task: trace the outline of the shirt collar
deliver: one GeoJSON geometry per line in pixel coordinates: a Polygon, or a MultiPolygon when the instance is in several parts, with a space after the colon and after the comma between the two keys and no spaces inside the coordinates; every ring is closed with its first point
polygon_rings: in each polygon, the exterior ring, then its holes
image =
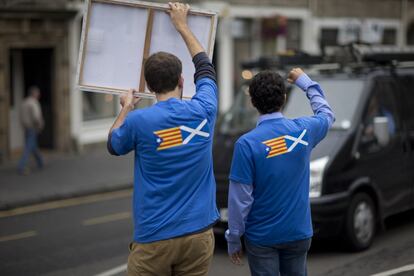
{"type": "Polygon", "coordinates": [[[275,113],[264,114],[259,116],[257,123],[257,125],[261,124],[263,121],[268,120],[274,119],[283,118],[283,114],[280,112],[273,112],[275,113]]]}

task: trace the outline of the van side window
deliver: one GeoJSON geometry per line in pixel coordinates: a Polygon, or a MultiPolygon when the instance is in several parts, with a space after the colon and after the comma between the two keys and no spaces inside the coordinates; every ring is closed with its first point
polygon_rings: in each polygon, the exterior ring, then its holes
{"type": "Polygon", "coordinates": [[[413,91],[414,83],[414,74],[409,74],[411,75],[405,75],[401,77],[401,84],[404,89],[404,93],[403,98],[404,105],[403,109],[404,115],[404,120],[406,123],[408,130],[409,131],[411,136],[414,137],[414,110],[413,106],[414,102],[414,89],[413,91]]]}
{"type": "Polygon", "coordinates": [[[414,74],[412,73],[405,75],[401,77],[401,83],[404,88],[403,100],[401,101],[404,103],[402,108],[403,112],[403,119],[405,126],[408,142],[412,151],[414,150],[414,110],[413,106],[414,102],[414,93],[413,89],[414,85],[414,74]]]}
{"type": "Polygon", "coordinates": [[[395,136],[399,127],[396,109],[396,99],[398,86],[395,80],[390,77],[381,77],[374,80],[373,90],[365,110],[363,121],[364,128],[361,136],[360,145],[360,153],[365,154],[374,153],[388,146],[395,136]]]}

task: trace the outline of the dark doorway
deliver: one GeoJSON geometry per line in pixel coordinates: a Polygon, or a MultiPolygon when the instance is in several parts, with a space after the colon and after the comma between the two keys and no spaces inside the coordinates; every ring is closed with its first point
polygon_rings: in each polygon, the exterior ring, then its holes
{"type": "Polygon", "coordinates": [[[407,35],[406,33],[407,44],[410,45],[414,45],[414,22],[411,22],[408,26],[407,35]]]}
{"type": "Polygon", "coordinates": [[[41,97],[40,101],[45,122],[45,127],[39,137],[39,146],[43,148],[48,148],[50,149],[54,147],[54,142],[53,135],[54,131],[53,101],[52,84],[53,74],[52,76],[53,68],[53,48],[41,48],[39,49],[22,49],[22,57],[24,81],[24,96],[27,96],[28,90],[31,86],[36,86],[40,88],[41,92],[41,97]]]}

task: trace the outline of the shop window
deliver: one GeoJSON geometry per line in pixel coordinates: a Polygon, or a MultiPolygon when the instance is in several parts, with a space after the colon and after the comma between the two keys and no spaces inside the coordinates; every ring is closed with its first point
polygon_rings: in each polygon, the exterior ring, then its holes
{"type": "Polygon", "coordinates": [[[105,94],[86,92],[82,92],[83,102],[83,118],[85,121],[94,120],[100,119],[111,118],[117,115],[117,110],[119,103],[118,97],[110,94],[105,94]]]}
{"type": "MultiPolygon", "coordinates": [[[[83,120],[86,121],[113,118],[118,115],[120,108],[119,97],[110,94],[106,94],[87,92],[82,92],[83,102],[83,120]]],[[[143,108],[151,106],[155,103],[155,99],[146,98],[142,98],[136,106],[136,108],[143,108]]]]}
{"type": "Polygon", "coordinates": [[[289,19],[287,25],[287,49],[294,49],[298,50],[301,49],[301,37],[302,27],[301,20],[293,20],[289,19]]]}
{"type": "Polygon", "coordinates": [[[338,28],[322,28],[321,31],[321,35],[320,40],[322,45],[327,46],[337,46],[338,44],[338,28]]]}
{"type": "Polygon", "coordinates": [[[384,45],[396,45],[397,35],[397,30],[394,28],[384,28],[383,33],[382,40],[381,44],[384,45]]]}

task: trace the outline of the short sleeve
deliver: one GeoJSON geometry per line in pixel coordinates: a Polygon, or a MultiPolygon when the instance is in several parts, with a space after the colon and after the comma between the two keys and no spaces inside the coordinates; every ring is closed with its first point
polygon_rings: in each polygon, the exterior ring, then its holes
{"type": "Polygon", "coordinates": [[[134,145],[135,145],[134,139],[131,128],[130,127],[130,123],[128,117],[127,117],[122,125],[118,128],[113,130],[110,135],[109,138],[109,144],[113,151],[116,155],[123,155],[128,153],[132,150],[134,149],[134,145]]]}
{"type": "Polygon", "coordinates": [[[217,112],[218,101],[217,96],[218,98],[218,90],[216,82],[210,78],[205,77],[196,81],[196,93],[192,99],[192,101],[198,102],[206,111],[209,117],[216,116],[217,112]]]}
{"type": "Polygon", "coordinates": [[[230,175],[229,178],[230,180],[238,183],[251,185],[253,184],[254,170],[254,166],[252,153],[250,149],[247,145],[237,142],[235,145],[232,162],[230,175]]]}
{"type": "Polygon", "coordinates": [[[306,117],[302,118],[303,122],[305,126],[304,127],[308,130],[312,147],[315,147],[321,140],[325,138],[329,129],[329,125],[328,120],[322,113],[321,115],[317,115],[309,117],[306,117]]]}

